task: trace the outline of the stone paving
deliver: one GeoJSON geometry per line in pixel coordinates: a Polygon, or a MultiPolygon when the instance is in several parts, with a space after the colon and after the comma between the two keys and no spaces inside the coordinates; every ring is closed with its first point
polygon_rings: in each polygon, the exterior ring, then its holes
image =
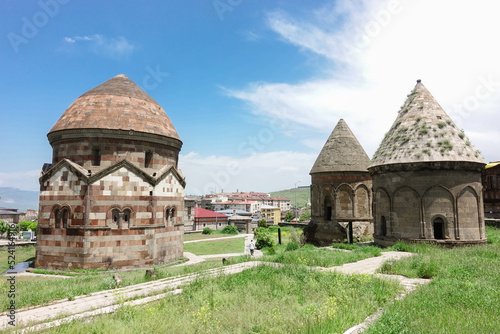
{"type": "MultiPolygon", "coordinates": [[[[114,312],[123,305],[138,305],[162,298],[169,294],[177,294],[182,292],[179,287],[193,281],[201,276],[211,277],[238,273],[250,268],[264,264],[280,266],[276,264],[257,261],[251,261],[203,271],[203,272],[161,279],[116,289],[101,291],[78,297],[71,301],[67,299],[52,302],[48,305],[16,311],[17,327],[32,326],[22,330],[28,332],[56,326],[74,319],[94,317],[99,314],[114,312]],[[132,298],[137,298],[136,300],[123,302],[132,298]]],[[[412,255],[411,253],[399,252],[383,252],[381,257],[371,258],[330,268],[313,268],[320,270],[337,272],[347,274],[375,274],[377,269],[387,260],[391,259],[395,260],[412,255]]],[[[410,279],[402,276],[377,274],[377,276],[390,279],[397,279],[406,289],[397,299],[401,299],[417,287],[430,281],[421,279],[410,279]]],[[[229,254],[219,254],[211,256],[197,256],[187,252],[183,255],[190,260],[178,266],[203,262],[207,257],[220,258],[249,254],[248,244],[253,235],[245,235],[246,240],[245,253],[229,254]]],[[[381,309],[378,312],[370,316],[362,323],[348,330],[345,334],[355,334],[360,333],[381,314],[381,309]]],[[[9,328],[8,319],[5,312],[0,315],[0,331],[9,328]]],[[[261,257],[263,252],[257,251],[255,257],[261,257]]]]}

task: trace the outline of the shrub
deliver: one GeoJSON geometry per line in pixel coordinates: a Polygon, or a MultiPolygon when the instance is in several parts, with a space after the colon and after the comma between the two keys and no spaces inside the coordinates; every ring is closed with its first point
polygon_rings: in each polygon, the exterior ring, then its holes
{"type": "Polygon", "coordinates": [[[26,231],[30,228],[28,227],[33,223],[30,221],[23,221],[19,223],[20,228],[22,231],[26,231]]]}
{"type": "Polygon", "coordinates": [[[259,222],[259,227],[265,228],[269,227],[267,225],[267,220],[263,218],[263,220],[262,218],[259,222]]]}
{"type": "Polygon", "coordinates": [[[417,269],[417,273],[418,277],[426,279],[429,279],[436,275],[437,267],[434,262],[429,263],[421,262],[417,269]]]}
{"type": "Polygon", "coordinates": [[[225,234],[231,234],[235,235],[238,234],[238,231],[236,226],[230,225],[228,225],[224,227],[221,232],[225,234]]]}
{"type": "Polygon", "coordinates": [[[286,251],[291,251],[299,249],[299,243],[292,241],[288,243],[286,247],[286,251]]]}
{"type": "Polygon", "coordinates": [[[263,228],[260,227],[255,230],[254,233],[256,240],[256,247],[257,249],[261,249],[265,247],[272,247],[274,246],[274,242],[273,238],[271,234],[267,229],[263,228]]]}
{"type": "Polygon", "coordinates": [[[205,227],[202,232],[202,234],[207,235],[208,235],[212,234],[213,230],[208,227],[205,227]]]}
{"type": "Polygon", "coordinates": [[[275,255],[276,253],[276,249],[273,245],[273,247],[269,247],[267,250],[267,254],[270,255],[275,255]]]}

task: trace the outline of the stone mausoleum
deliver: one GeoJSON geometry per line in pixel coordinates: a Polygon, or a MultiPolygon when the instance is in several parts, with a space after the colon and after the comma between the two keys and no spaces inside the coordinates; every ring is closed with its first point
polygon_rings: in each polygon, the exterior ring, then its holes
{"type": "Polygon", "coordinates": [[[460,130],[419,80],[399,111],[396,120],[386,135],[375,154],[368,169],[373,178],[373,194],[374,238],[376,243],[382,245],[391,245],[400,240],[415,242],[434,242],[451,245],[477,244],[486,242],[481,177],[485,162],[461,129],[460,130]]]}
{"type": "Polygon", "coordinates": [[[368,235],[373,233],[371,205],[372,201],[371,196],[372,179],[368,171],[370,160],[366,153],[344,120],[342,118],[335,127],[321,151],[310,172],[311,178],[311,220],[305,231],[307,242],[319,245],[329,245],[334,241],[343,241],[347,236],[346,226],[350,224],[357,235],[368,235]]]}
{"type": "Polygon", "coordinates": [[[182,143],[170,119],[159,104],[124,75],[118,75],[80,96],[66,110],[48,133],[48,139],[53,149],[52,162],[44,165],[40,179],[40,192],[37,249],[35,265],[39,267],[58,268],[123,268],[145,266],[166,262],[180,258],[183,253],[184,178],[178,168],[178,157],[182,143]]]}

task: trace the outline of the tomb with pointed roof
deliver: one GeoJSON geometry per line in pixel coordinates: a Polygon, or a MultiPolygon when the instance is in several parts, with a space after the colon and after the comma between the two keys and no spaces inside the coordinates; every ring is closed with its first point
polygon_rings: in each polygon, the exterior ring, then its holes
{"type": "Polygon", "coordinates": [[[484,226],[484,214],[482,208],[481,174],[485,164],[479,152],[472,144],[464,132],[452,120],[419,79],[398,112],[395,121],[383,139],[372,159],[368,168],[373,178],[374,207],[374,236],[377,243],[384,245],[390,245],[400,240],[433,242],[453,245],[480,243],[486,242],[484,226]]]}
{"type": "Polygon", "coordinates": [[[40,178],[40,195],[39,226],[36,265],[42,267],[69,268],[125,268],[151,265],[174,260],[182,256],[183,249],[184,197],[185,179],[178,167],[178,158],[182,143],[171,121],[161,106],[130,79],[124,75],[117,75],[80,96],[66,109],[47,134],[49,142],[52,147],[52,162],[44,165],[40,178]]]}
{"type": "Polygon", "coordinates": [[[373,233],[371,211],[371,177],[367,169],[370,161],[363,148],[345,121],[341,118],[330,135],[315,162],[310,172],[311,178],[311,220],[306,231],[306,237],[309,242],[321,245],[326,245],[336,241],[343,241],[347,236],[346,226],[350,222],[358,235],[368,235],[373,233]]]}

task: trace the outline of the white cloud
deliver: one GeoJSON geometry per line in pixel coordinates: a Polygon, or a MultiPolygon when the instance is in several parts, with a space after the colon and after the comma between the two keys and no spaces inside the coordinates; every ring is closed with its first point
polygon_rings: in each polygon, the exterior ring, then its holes
{"type": "Polygon", "coordinates": [[[264,153],[254,153],[246,157],[238,158],[227,156],[211,156],[203,157],[193,151],[180,157],[180,167],[187,180],[186,194],[204,194],[217,191],[271,191],[294,187],[294,182],[301,181],[301,185],[307,185],[310,181],[309,171],[316,158],[316,155],[285,151],[264,153]]]}
{"type": "Polygon", "coordinates": [[[87,49],[93,53],[110,58],[119,58],[127,55],[133,52],[136,47],[132,44],[124,37],[109,38],[100,34],[93,34],[95,35],[83,36],[63,37],[67,48],[73,49],[80,46],[83,50],[87,49]]]}
{"type": "MultiPolygon", "coordinates": [[[[407,94],[413,88],[416,79],[420,79],[455,121],[467,131],[497,133],[496,125],[500,119],[497,111],[500,105],[500,71],[498,65],[500,50],[497,42],[500,23],[496,16],[500,8],[500,3],[485,0],[472,3],[448,0],[439,2],[428,0],[415,1],[405,0],[384,1],[341,1],[318,9],[311,13],[301,13],[301,19],[280,11],[270,12],[267,16],[267,25],[284,41],[316,55],[322,55],[328,66],[323,65],[323,78],[316,77],[297,83],[250,83],[246,89],[226,89],[227,94],[250,104],[253,113],[273,118],[279,117],[287,119],[300,140],[307,145],[320,138],[324,140],[340,118],[345,119],[369,155],[373,154],[384,134],[388,130],[407,94]],[[489,79],[491,85],[485,88],[484,82],[489,79]]],[[[480,149],[487,160],[499,160],[495,148],[498,142],[471,136],[476,147],[480,149]]]]}
{"type": "Polygon", "coordinates": [[[40,174],[40,170],[32,170],[30,171],[25,171],[6,173],[4,172],[0,172],[0,187],[8,187],[15,188],[23,190],[39,191],[38,178],[40,174]]]}

